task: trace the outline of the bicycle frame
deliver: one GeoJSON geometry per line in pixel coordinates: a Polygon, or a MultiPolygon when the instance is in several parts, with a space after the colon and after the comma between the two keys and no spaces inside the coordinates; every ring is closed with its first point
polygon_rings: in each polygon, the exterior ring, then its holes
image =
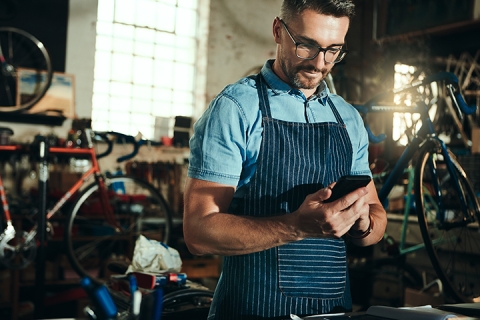
{"type": "MultiPolygon", "coordinates": [[[[103,177],[101,173],[97,158],[96,152],[90,137],[90,135],[87,131],[88,148],[79,149],[75,148],[57,147],[49,147],[48,152],[52,154],[78,156],[87,156],[91,162],[91,168],[85,172],[79,180],[56,202],[52,209],[48,210],[46,214],[46,219],[47,221],[58,212],[71,197],[93,176],[99,187],[99,189],[101,204],[104,209],[104,214],[107,221],[119,230],[120,227],[114,216],[112,209],[108,204],[109,202],[107,191],[103,177]]],[[[7,226],[4,232],[14,233],[15,231],[12,224],[11,216],[6,199],[5,192],[3,188],[3,184],[0,177],[0,194],[2,202],[4,214],[7,226]]],[[[25,238],[25,244],[33,240],[37,233],[37,224],[30,230],[25,238]]],[[[22,147],[17,145],[13,146],[0,146],[0,151],[21,151],[22,147]]]]}
{"type": "MultiPolygon", "coordinates": [[[[40,203],[35,219],[23,213],[33,207],[19,205],[18,215],[11,217],[4,192],[2,198],[6,212],[7,228],[0,230],[0,263],[8,268],[21,269],[32,263],[37,255],[37,250],[40,258],[44,253],[45,232],[51,223],[63,225],[64,250],[72,268],[78,275],[89,277],[99,284],[107,280],[104,268],[113,254],[123,257],[124,262],[132,261],[136,240],[140,234],[151,236],[151,239],[167,243],[171,227],[171,212],[164,198],[152,184],[128,175],[111,176],[100,173],[99,159],[111,153],[115,142],[131,143],[134,148],[132,153],[116,158],[117,162],[134,157],[137,153],[139,146],[148,140],[136,141],[134,137],[115,132],[94,132],[93,136],[89,129],[85,129],[88,146],[84,148],[71,148],[48,146],[42,136],[35,145],[34,160],[40,163],[38,178],[39,198],[40,203]],[[65,158],[75,157],[89,162],[89,167],[67,186],[68,191],[64,191],[54,199],[50,199],[51,206],[45,206],[47,198],[48,165],[54,157],[65,158]],[[106,148],[98,152],[93,147],[93,139],[107,143],[106,148]],[[92,266],[92,261],[98,261],[97,265],[92,266]],[[115,189],[115,184],[123,187],[115,189]],[[57,217],[60,210],[62,215],[57,217]]],[[[14,150],[19,154],[27,154],[29,148],[24,146],[10,147],[2,149],[14,150]]],[[[60,240],[52,237],[52,241],[60,240]]]]}
{"type": "MultiPolygon", "coordinates": [[[[423,243],[406,247],[406,233],[409,213],[411,205],[411,198],[413,183],[413,169],[409,165],[415,154],[424,143],[428,141],[434,141],[440,149],[449,173],[452,177],[456,177],[456,173],[447,148],[444,142],[436,136],[434,125],[428,114],[428,106],[422,101],[417,103],[416,111],[420,114],[422,125],[410,143],[409,143],[385,181],[378,195],[381,202],[385,209],[388,204],[387,197],[404,172],[408,171],[409,176],[407,190],[407,197],[405,205],[399,246],[398,250],[400,255],[407,254],[425,248],[425,244],[423,243]]],[[[444,221],[446,211],[444,207],[438,182],[434,178],[434,183],[433,187],[436,194],[435,200],[436,212],[436,219],[439,221],[444,221]]],[[[444,229],[452,228],[470,221],[470,216],[468,212],[465,197],[457,178],[454,178],[455,186],[461,196],[460,202],[462,206],[462,210],[465,214],[466,220],[452,224],[444,225],[444,229]]],[[[430,160],[430,166],[432,177],[436,176],[435,168],[430,160]]],[[[388,238],[387,233],[383,238],[388,238]]]]}
{"type": "MultiPolygon", "coordinates": [[[[390,172],[378,174],[382,177],[386,177],[378,194],[380,202],[387,208],[387,198],[393,188],[402,178],[402,174],[408,172],[409,176],[407,196],[404,212],[400,243],[400,248],[394,239],[384,232],[384,241],[387,245],[388,255],[396,261],[404,262],[405,255],[424,248],[430,259],[432,267],[447,293],[446,298],[459,302],[477,302],[480,296],[480,287],[478,263],[478,222],[480,218],[480,207],[476,194],[462,166],[441,138],[437,136],[433,122],[428,113],[429,107],[437,102],[437,97],[426,97],[422,94],[427,92],[425,87],[434,82],[443,82],[450,101],[445,101],[449,105],[457,108],[449,111],[471,116],[477,109],[476,105],[469,106],[463,98],[457,77],[453,73],[440,72],[426,77],[405,87],[381,93],[372,98],[363,105],[355,107],[365,118],[369,112],[407,112],[420,114],[418,126],[413,127],[413,135],[399,159],[390,172]],[[412,200],[414,201],[419,230],[423,241],[414,241],[405,246],[412,200]],[[405,93],[415,96],[415,107],[395,106],[385,106],[380,103],[391,98],[391,94],[405,93]]],[[[382,142],[386,137],[383,133],[377,136],[373,134],[367,122],[364,122],[370,143],[382,142]]]]}
{"type": "MultiPolygon", "coordinates": [[[[421,111],[422,126],[418,132],[418,133],[406,147],[393,169],[389,174],[378,194],[380,201],[385,209],[388,205],[388,196],[397,182],[405,171],[408,171],[408,177],[407,194],[401,231],[399,248],[399,254],[401,255],[410,253],[425,247],[423,243],[406,248],[406,233],[408,222],[408,218],[411,205],[411,197],[413,186],[413,169],[408,167],[416,152],[424,141],[427,134],[435,134],[433,124],[428,115],[428,107],[423,103],[423,112],[421,111]]],[[[386,233],[384,238],[389,237],[386,233]]]]}
{"type": "MultiPolygon", "coordinates": [[[[1,175],[0,176],[0,197],[2,204],[3,209],[5,218],[6,220],[7,226],[11,226],[11,216],[8,205],[5,192],[3,183],[1,175]]],[[[14,152],[20,150],[21,150],[21,146],[17,145],[3,145],[1,146],[0,147],[0,151],[10,151],[14,152]]]]}
{"type": "MultiPolygon", "coordinates": [[[[465,215],[463,220],[458,222],[452,223],[442,223],[440,228],[447,230],[460,226],[465,225],[475,220],[468,212],[465,195],[460,185],[459,180],[456,172],[452,161],[446,146],[444,142],[438,139],[439,145],[441,149],[441,153],[445,160],[445,163],[450,176],[454,177],[452,181],[459,197],[461,208],[465,215]]],[[[438,179],[433,179],[433,185],[437,201],[436,200],[435,206],[437,214],[436,215],[436,221],[444,221],[446,217],[446,209],[443,204],[442,195],[440,191],[440,187],[438,179]]],[[[431,159],[429,161],[430,165],[429,166],[431,176],[437,176],[435,167],[431,159]]]]}

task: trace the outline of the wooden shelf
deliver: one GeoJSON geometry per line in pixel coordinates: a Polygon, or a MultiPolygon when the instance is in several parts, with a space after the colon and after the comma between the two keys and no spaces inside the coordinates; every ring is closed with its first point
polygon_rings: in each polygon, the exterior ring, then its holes
{"type": "Polygon", "coordinates": [[[97,240],[103,237],[102,241],[117,240],[132,240],[134,236],[130,235],[105,235],[103,236],[76,236],[72,237],[72,241],[75,242],[88,241],[97,240]]]}
{"type": "Polygon", "coordinates": [[[40,114],[16,113],[3,113],[1,121],[4,122],[25,123],[28,124],[41,124],[51,126],[62,126],[64,121],[65,121],[66,117],[62,116],[55,116],[40,114]]]}
{"type": "Polygon", "coordinates": [[[218,278],[220,275],[221,258],[203,258],[187,259],[182,261],[182,267],[181,272],[187,274],[188,279],[213,278],[218,278]]]}
{"type": "Polygon", "coordinates": [[[392,36],[386,35],[374,40],[374,43],[380,44],[383,43],[393,42],[422,37],[429,35],[434,36],[442,36],[454,34],[477,29],[480,29],[480,19],[475,20],[471,20],[458,22],[445,25],[428,28],[421,30],[414,31],[392,36]]]}
{"type": "MultiPolygon", "coordinates": [[[[55,286],[80,285],[80,278],[76,279],[56,280],[46,280],[45,283],[46,286],[55,286]]],[[[19,284],[20,287],[31,287],[35,286],[35,281],[20,281],[19,284]]]]}

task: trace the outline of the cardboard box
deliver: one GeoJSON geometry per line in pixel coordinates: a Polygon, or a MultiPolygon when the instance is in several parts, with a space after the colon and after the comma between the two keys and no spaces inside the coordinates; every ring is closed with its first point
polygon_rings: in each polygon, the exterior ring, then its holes
{"type": "Polygon", "coordinates": [[[418,290],[415,290],[411,288],[405,288],[405,300],[404,302],[406,307],[421,306],[428,305],[437,306],[445,303],[443,295],[438,292],[422,292],[418,290]]]}
{"type": "Polygon", "coordinates": [[[12,292],[11,288],[11,284],[12,274],[11,270],[1,270],[0,273],[0,303],[10,303],[12,297],[11,292],[12,292]]]}
{"type": "Polygon", "coordinates": [[[68,191],[76,182],[78,182],[82,175],[81,173],[62,171],[51,171],[49,174],[48,186],[50,192],[59,192],[64,193],[68,191]]]}
{"type": "Polygon", "coordinates": [[[217,278],[220,276],[220,264],[221,260],[218,258],[214,258],[212,259],[197,259],[183,260],[182,265],[181,272],[187,274],[187,279],[191,279],[210,278],[208,277],[217,278]]]}
{"type": "Polygon", "coordinates": [[[471,137],[472,143],[471,152],[472,154],[479,153],[480,153],[480,128],[473,128],[472,131],[471,137]]]}

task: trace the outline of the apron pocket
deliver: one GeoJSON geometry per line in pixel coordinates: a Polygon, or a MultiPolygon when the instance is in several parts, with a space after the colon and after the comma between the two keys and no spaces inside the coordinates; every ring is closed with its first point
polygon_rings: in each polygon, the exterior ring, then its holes
{"type": "Polygon", "coordinates": [[[286,296],[299,298],[297,297],[324,299],[336,299],[340,298],[344,295],[346,284],[346,254],[344,241],[340,239],[305,239],[300,241],[291,243],[278,247],[278,264],[279,288],[286,296]]]}

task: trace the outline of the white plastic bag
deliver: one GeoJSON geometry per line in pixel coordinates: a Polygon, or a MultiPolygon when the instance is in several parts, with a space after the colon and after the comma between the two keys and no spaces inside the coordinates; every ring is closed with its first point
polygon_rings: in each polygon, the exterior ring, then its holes
{"type": "Polygon", "coordinates": [[[170,247],[158,241],[148,239],[144,236],[140,235],[135,244],[133,260],[126,273],[134,272],[134,271],[155,273],[168,272],[181,272],[182,261],[177,250],[170,247]]]}

